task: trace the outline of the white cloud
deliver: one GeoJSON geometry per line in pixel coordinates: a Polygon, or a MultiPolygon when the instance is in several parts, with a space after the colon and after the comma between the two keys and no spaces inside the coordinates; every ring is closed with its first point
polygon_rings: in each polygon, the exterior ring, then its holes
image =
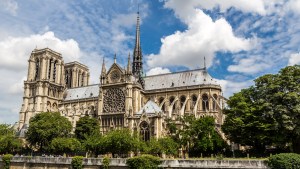
{"type": "Polygon", "coordinates": [[[14,0],[1,0],[0,3],[0,10],[3,9],[11,14],[15,16],[17,15],[18,3],[14,0]]]}
{"type": "Polygon", "coordinates": [[[169,8],[174,9],[176,15],[182,19],[186,19],[190,16],[188,15],[194,8],[198,8],[211,10],[217,7],[220,8],[221,12],[225,12],[228,9],[232,7],[245,12],[253,12],[258,13],[265,16],[266,12],[265,7],[264,0],[250,0],[252,1],[246,0],[211,0],[207,1],[197,0],[183,0],[185,1],[179,0],[167,0],[165,3],[165,7],[169,8]]]}
{"type": "Polygon", "coordinates": [[[252,85],[253,85],[253,80],[249,80],[240,82],[230,80],[218,79],[217,78],[217,82],[221,85],[223,92],[224,97],[228,98],[233,95],[233,94],[242,91],[240,90],[248,87],[252,85]]]}
{"type": "Polygon", "coordinates": [[[288,65],[291,66],[295,65],[296,64],[300,64],[300,53],[293,53],[295,54],[291,54],[288,61],[288,65]]]}
{"type": "Polygon", "coordinates": [[[0,123],[6,122],[11,123],[18,120],[18,112],[21,107],[23,92],[23,82],[26,78],[27,74],[28,63],[27,60],[29,59],[31,51],[36,47],[41,48],[49,47],[49,48],[62,54],[65,62],[76,60],[78,60],[82,54],[76,41],[70,39],[66,40],[62,40],[56,37],[53,32],[48,32],[41,34],[29,35],[25,37],[8,37],[0,41],[0,70],[1,68],[0,75],[1,78],[0,83],[0,112],[1,110],[0,119],[0,123]]]}
{"type": "Polygon", "coordinates": [[[37,47],[39,49],[48,47],[55,51],[59,52],[63,55],[65,62],[73,61],[74,60],[78,60],[80,56],[80,50],[77,42],[72,39],[62,40],[56,37],[53,32],[47,32],[43,34],[36,34],[25,37],[9,37],[1,41],[0,42],[0,69],[18,70],[22,70],[26,69],[27,65],[27,61],[29,57],[32,50],[37,47]]]}
{"type": "Polygon", "coordinates": [[[171,72],[168,68],[157,67],[150,69],[146,74],[147,76],[161,74],[167,73],[171,73],[171,72]]]}
{"type": "Polygon", "coordinates": [[[271,66],[270,65],[269,63],[264,63],[266,62],[259,57],[249,57],[247,58],[239,59],[238,64],[234,65],[230,65],[227,70],[231,72],[236,72],[248,74],[254,74],[262,71],[271,66]]]}
{"type": "MultiPolygon", "coordinates": [[[[214,53],[218,51],[233,52],[238,52],[244,50],[249,50],[253,45],[253,41],[249,39],[245,39],[237,37],[233,34],[232,26],[223,18],[213,21],[211,17],[207,15],[202,11],[198,9],[193,8],[188,13],[184,13],[183,17],[183,21],[188,25],[188,29],[183,32],[178,31],[171,35],[165,37],[161,39],[162,43],[159,54],[149,54],[147,63],[150,67],[163,66],[172,66],[177,65],[189,67],[203,67],[203,59],[205,56],[208,68],[212,63],[214,57],[214,53]]],[[[175,13],[182,9],[174,8],[175,13]]]]}

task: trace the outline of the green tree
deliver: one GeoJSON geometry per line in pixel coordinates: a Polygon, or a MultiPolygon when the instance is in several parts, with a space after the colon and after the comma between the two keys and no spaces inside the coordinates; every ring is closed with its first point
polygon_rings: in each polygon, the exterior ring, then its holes
{"type": "Polygon", "coordinates": [[[109,152],[113,154],[113,155],[117,154],[122,155],[122,154],[126,154],[130,151],[133,151],[135,148],[134,142],[135,144],[134,138],[131,134],[131,132],[127,129],[123,129],[121,130],[114,130],[109,132],[105,135],[102,138],[102,143],[105,152],[109,152]]]}
{"type": "Polygon", "coordinates": [[[26,134],[26,139],[30,144],[31,146],[35,146],[38,150],[43,151],[47,149],[54,138],[61,137],[65,137],[69,136],[72,128],[71,122],[66,118],[60,115],[60,113],[56,112],[43,112],[45,113],[40,113],[36,115],[32,118],[30,119],[29,126],[28,130],[26,134]]]}
{"type": "Polygon", "coordinates": [[[247,88],[249,89],[244,89],[240,92],[235,94],[231,97],[229,99],[227,103],[230,108],[225,110],[226,118],[224,123],[222,129],[228,139],[232,141],[243,145],[252,146],[255,151],[259,153],[263,153],[266,145],[272,145],[272,138],[274,134],[274,119],[267,115],[270,110],[270,105],[264,102],[264,100],[259,98],[261,93],[253,87],[247,88]]]}
{"type": "Polygon", "coordinates": [[[265,145],[275,145],[279,147],[287,145],[291,145],[292,150],[296,152],[300,152],[300,66],[298,65],[285,67],[277,74],[268,74],[260,77],[255,80],[255,85],[243,90],[229,98],[228,104],[229,108],[225,112],[227,117],[223,126],[223,130],[229,139],[237,143],[249,145],[257,149],[265,148],[265,145]]]}
{"type": "Polygon", "coordinates": [[[205,153],[215,153],[219,152],[223,149],[227,147],[225,142],[217,132],[215,128],[215,120],[214,118],[209,116],[205,116],[195,120],[191,123],[190,128],[190,134],[189,134],[191,138],[190,151],[192,154],[190,155],[199,156],[201,152],[205,153]]]}
{"type": "Polygon", "coordinates": [[[163,148],[161,148],[163,153],[165,153],[167,155],[177,155],[179,147],[179,144],[176,142],[170,137],[162,137],[164,138],[159,138],[158,141],[159,145],[163,148]]]}
{"type": "Polygon", "coordinates": [[[81,143],[75,138],[54,138],[51,142],[50,146],[52,151],[52,152],[60,154],[67,153],[67,154],[74,153],[75,153],[81,150],[81,143]]]}
{"type": "Polygon", "coordinates": [[[97,155],[104,152],[103,140],[101,135],[99,135],[101,134],[96,132],[91,135],[86,135],[85,138],[84,142],[82,144],[84,149],[92,156],[95,155],[93,156],[97,157],[97,155]]]}
{"type": "Polygon", "coordinates": [[[15,137],[15,132],[9,125],[5,124],[0,124],[0,153],[12,153],[20,149],[21,149],[22,145],[22,141],[19,139],[15,137]]]}
{"type": "Polygon", "coordinates": [[[101,133],[100,132],[100,128],[98,120],[95,118],[90,117],[88,116],[84,116],[79,119],[76,124],[75,133],[76,138],[82,142],[84,142],[88,136],[89,136],[101,133]]]}

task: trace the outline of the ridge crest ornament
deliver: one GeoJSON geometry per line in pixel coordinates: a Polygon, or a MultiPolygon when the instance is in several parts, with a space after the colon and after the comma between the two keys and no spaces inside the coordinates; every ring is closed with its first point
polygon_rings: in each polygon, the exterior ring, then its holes
{"type": "Polygon", "coordinates": [[[121,89],[117,88],[110,88],[112,89],[108,89],[104,95],[103,106],[103,111],[107,113],[118,112],[124,112],[125,110],[125,95],[123,91],[121,89]]]}

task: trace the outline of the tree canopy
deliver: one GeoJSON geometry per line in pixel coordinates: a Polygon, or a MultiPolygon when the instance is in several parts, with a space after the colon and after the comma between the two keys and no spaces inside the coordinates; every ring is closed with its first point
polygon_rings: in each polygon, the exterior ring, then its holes
{"type": "Polygon", "coordinates": [[[56,112],[43,112],[45,113],[40,113],[36,115],[30,119],[29,126],[28,130],[26,134],[26,140],[31,144],[29,145],[34,146],[38,149],[43,151],[47,149],[51,142],[54,138],[63,137],[68,137],[70,134],[72,127],[71,122],[66,118],[60,115],[60,113],[56,112]]]}
{"type": "Polygon", "coordinates": [[[84,139],[85,141],[87,137],[92,135],[99,134],[100,132],[100,128],[98,120],[95,118],[90,117],[88,116],[84,116],[79,119],[76,124],[75,133],[76,138],[82,142],[84,142],[84,139]]]}
{"type": "Polygon", "coordinates": [[[17,150],[19,150],[22,146],[22,141],[19,139],[15,137],[15,132],[12,128],[12,127],[6,124],[0,124],[0,154],[3,153],[12,153],[17,150]]]}
{"type": "Polygon", "coordinates": [[[223,150],[227,146],[225,142],[217,132],[215,127],[214,118],[209,116],[202,117],[198,119],[191,115],[191,116],[186,115],[186,116],[181,117],[180,122],[181,120],[182,128],[176,128],[174,122],[170,121],[166,122],[168,127],[172,138],[177,142],[185,149],[189,152],[191,156],[200,156],[201,153],[205,154],[214,153],[223,150]]]}
{"type": "Polygon", "coordinates": [[[279,147],[283,147],[287,145],[293,145],[290,147],[293,151],[300,152],[300,66],[298,65],[285,67],[277,74],[269,74],[261,76],[255,80],[255,85],[248,88],[244,89],[230,97],[227,103],[229,107],[225,110],[226,118],[222,128],[228,139],[237,143],[250,146],[257,150],[264,149],[266,145],[270,145],[279,147]]]}

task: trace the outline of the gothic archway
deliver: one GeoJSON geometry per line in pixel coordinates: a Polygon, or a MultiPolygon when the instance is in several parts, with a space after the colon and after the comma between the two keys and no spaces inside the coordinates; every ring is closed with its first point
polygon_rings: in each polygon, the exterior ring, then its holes
{"type": "Polygon", "coordinates": [[[140,127],[140,135],[142,139],[142,140],[147,141],[151,140],[150,139],[150,130],[149,125],[146,121],[142,121],[144,122],[141,122],[140,127]]]}

